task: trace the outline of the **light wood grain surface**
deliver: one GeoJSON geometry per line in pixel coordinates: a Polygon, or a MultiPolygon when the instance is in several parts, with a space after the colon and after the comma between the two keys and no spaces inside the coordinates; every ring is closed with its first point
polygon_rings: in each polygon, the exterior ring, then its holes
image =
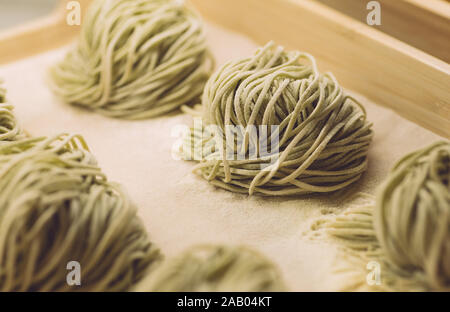
{"type": "MultiPolygon", "coordinates": [[[[450,62],[450,3],[443,0],[378,0],[381,7],[381,25],[372,26],[379,30],[417,48],[446,62],[450,62]]],[[[369,0],[317,0],[365,24],[368,12],[366,7],[369,0]]]]}
{"type": "MultiPolygon", "coordinates": [[[[4,64],[53,49],[54,49],[71,42],[79,32],[81,26],[75,25],[69,26],[66,21],[67,11],[66,6],[69,0],[62,0],[60,4],[53,13],[46,17],[35,20],[10,30],[8,28],[0,33],[0,64],[4,64]]],[[[81,8],[81,16],[83,16],[92,0],[78,0],[81,8]]]]}

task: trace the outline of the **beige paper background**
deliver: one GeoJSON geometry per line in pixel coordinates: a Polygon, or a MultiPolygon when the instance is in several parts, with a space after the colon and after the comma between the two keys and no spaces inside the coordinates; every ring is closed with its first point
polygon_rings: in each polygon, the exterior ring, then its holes
{"type": "MultiPolygon", "coordinates": [[[[0,67],[0,77],[5,80],[8,100],[16,106],[16,113],[22,126],[33,136],[49,135],[65,132],[82,134],[85,138],[109,179],[123,184],[136,204],[153,241],[159,245],[165,255],[170,257],[194,244],[211,243],[245,244],[258,249],[278,264],[290,289],[294,291],[337,291],[345,280],[345,276],[332,272],[337,254],[337,246],[330,241],[309,239],[305,235],[314,219],[318,218],[322,212],[345,207],[346,202],[329,196],[270,198],[234,194],[211,186],[205,181],[191,173],[194,163],[174,160],[171,155],[171,149],[176,140],[170,133],[176,125],[185,124],[190,125],[191,117],[181,114],[142,121],[126,121],[108,118],[64,104],[53,96],[46,84],[46,70],[64,55],[65,48],[0,67]]],[[[368,113],[368,119],[373,122],[375,135],[369,154],[369,168],[364,176],[354,187],[355,191],[373,192],[395,161],[406,153],[429,144],[440,137],[398,116],[391,111],[375,105],[361,96],[356,95],[364,104],[368,113]]],[[[247,38],[214,25],[207,24],[208,35],[211,48],[219,66],[231,58],[244,57],[253,52],[257,45],[247,38]]]]}

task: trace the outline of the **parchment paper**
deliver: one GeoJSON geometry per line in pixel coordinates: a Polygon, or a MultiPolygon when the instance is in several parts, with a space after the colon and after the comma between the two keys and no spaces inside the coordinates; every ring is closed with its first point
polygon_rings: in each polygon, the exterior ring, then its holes
{"type": "MultiPolygon", "coordinates": [[[[158,244],[168,258],[196,243],[221,243],[249,245],[259,250],[278,264],[291,291],[337,291],[344,281],[342,276],[333,272],[333,266],[337,253],[337,246],[330,241],[308,239],[303,233],[308,230],[313,220],[327,210],[342,209],[348,202],[329,196],[270,198],[234,194],[214,187],[191,172],[194,163],[172,159],[171,150],[176,140],[170,133],[177,124],[191,125],[191,117],[180,114],[142,121],[126,121],[109,118],[62,103],[51,94],[46,82],[46,70],[60,59],[68,48],[66,47],[11,64],[0,67],[0,77],[4,79],[9,101],[16,106],[16,114],[23,127],[34,136],[49,135],[65,132],[82,134],[110,180],[123,184],[137,206],[153,241],[158,244]]],[[[368,112],[368,119],[373,122],[375,135],[369,154],[369,169],[361,179],[352,190],[372,193],[396,160],[405,154],[439,139],[436,135],[400,117],[391,111],[375,105],[360,95],[356,95],[364,104],[368,112]]],[[[207,24],[210,45],[219,65],[232,58],[243,57],[253,52],[257,45],[247,38],[214,25],[207,24]]]]}

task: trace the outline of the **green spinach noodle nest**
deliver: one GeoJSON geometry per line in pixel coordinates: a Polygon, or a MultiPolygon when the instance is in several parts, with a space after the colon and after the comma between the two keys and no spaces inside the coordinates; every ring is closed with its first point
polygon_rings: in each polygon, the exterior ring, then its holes
{"type": "Polygon", "coordinates": [[[24,137],[22,131],[18,124],[16,119],[13,113],[13,105],[6,102],[6,90],[3,88],[1,86],[2,81],[0,80],[0,142],[5,141],[10,141],[24,137]]]}
{"type": "Polygon", "coordinates": [[[429,285],[435,289],[445,289],[450,290],[450,142],[438,142],[423,149],[407,155],[400,160],[393,168],[390,176],[380,189],[377,198],[376,208],[374,212],[374,227],[377,234],[377,238],[388,259],[398,267],[408,270],[419,270],[423,271],[429,285]]]}
{"type": "Polygon", "coordinates": [[[0,142],[0,291],[125,291],[142,278],[150,267],[160,259],[160,253],[150,241],[145,229],[136,213],[136,209],[119,185],[107,181],[106,177],[99,168],[81,136],[59,135],[51,138],[26,138],[9,142],[5,141],[0,142]],[[66,280],[68,273],[67,263],[77,260],[81,269],[80,278],[81,285],[69,285],[66,280]]]}
{"type": "Polygon", "coordinates": [[[52,86],[55,93],[65,101],[72,104],[79,105],[108,116],[129,119],[144,119],[164,114],[177,109],[184,105],[197,102],[213,65],[212,59],[207,47],[204,29],[199,16],[190,8],[176,0],[96,0],[91,5],[83,22],[81,35],[75,48],[68,53],[63,61],[50,70],[52,86]]]}
{"type": "Polygon", "coordinates": [[[319,72],[314,58],[308,54],[295,51],[286,51],[281,47],[271,42],[249,57],[228,62],[216,71],[207,82],[202,97],[203,112],[202,117],[203,127],[216,126],[221,134],[213,136],[203,129],[195,128],[186,136],[182,151],[184,159],[192,159],[192,155],[201,162],[193,170],[215,185],[234,192],[267,195],[285,195],[332,192],[343,188],[358,180],[367,167],[367,155],[372,136],[371,124],[366,119],[366,113],[362,105],[345,93],[332,74],[319,72]],[[266,126],[267,139],[263,138],[261,130],[257,130],[260,135],[256,143],[258,154],[254,157],[249,157],[252,141],[249,128],[266,126]],[[237,138],[229,139],[227,132],[229,125],[242,129],[241,140],[237,138]],[[278,152],[261,154],[262,146],[273,146],[273,139],[277,139],[278,152]],[[234,144],[235,157],[239,153],[245,154],[246,159],[230,158],[226,150],[234,144]],[[275,131],[268,127],[278,126],[278,135],[274,136],[275,131]]]}
{"type": "Polygon", "coordinates": [[[398,161],[378,190],[374,203],[348,209],[331,220],[319,220],[319,227],[342,241],[348,252],[367,261],[375,260],[382,264],[382,288],[392,290],[427,290],[450,291],[450,141],[439,141],[409,154],[398,161]]]}
{"type": "Polygon", "coordinates": [[[233,291],[252,292],[285,291],[286,287],[280,273],[275,265],[263,255],[247,247],[241,246],[209,245],[197,245],[185,251],[173,258],[169,259],[147,277],[142,280],[133,290],[137,291],[170,292],[216,291],[233,291]]]}

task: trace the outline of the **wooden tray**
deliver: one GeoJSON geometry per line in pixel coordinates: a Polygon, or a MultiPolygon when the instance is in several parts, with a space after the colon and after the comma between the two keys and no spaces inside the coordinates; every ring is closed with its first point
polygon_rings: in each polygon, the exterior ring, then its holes
{"type": "MultiPolygon", "coordinates": [[[[173,140],[171,130],[180,124],[190,125],[192,121],[188,115],[179,114],[141,121],[128,121],[110,118],[64,104],[53,96],[44,80],[46,72],[68,49],[64,45],[72,40],[79,30],[78,26],[67,26],[65,22],[65,8],[64,4],[50,17],[0,36],[0,77],[5,79],[9,99],[15,106],[15,112],[22,126],[33,135],[50,135],[62,132],[83,134],[99,164],[110,180],[119,182],[128,190],[151,237],[168,258],[195,244],[208,243],[244,244],[259,250],[279,265],[291,291],[338,291],[347,278],[334,273],[334,261],[338,259],[337,245],[330,241],[312,241],[304,234],[311,232],[311,223],[325,213],[336,212],[354,203],[349,199],[341,201],[327,195],[287,198],[264,198],[233,193],[215,188],[191,172],[194,163],[174,160],[170,156],[173,140]],[[39,53],[33,57],[21,59],[39,53]]],[[[247,56],[259,45],[273,39],[291,49],[305,50],[316,56],[320,70],[333,71],[343,86],[365,96],[359,98],[366,107],[369,120],[374,123],[374,140],[369,151],[369,169],[351,190],[372,193],[386,175],[394,162],[406,153],[438,140],[439,136],[398,116],[393,112],[373,102],[395,109],[398,113],[444,136],[449,137],[449,81],[448,64],[324,6],[314,1],[262,0],[191,0],[207,21],[208,42],[219,64],[231,58],[247,56]]],[[[84,0],[81,7],[85,10],[89,1],[84,0]]]]}

